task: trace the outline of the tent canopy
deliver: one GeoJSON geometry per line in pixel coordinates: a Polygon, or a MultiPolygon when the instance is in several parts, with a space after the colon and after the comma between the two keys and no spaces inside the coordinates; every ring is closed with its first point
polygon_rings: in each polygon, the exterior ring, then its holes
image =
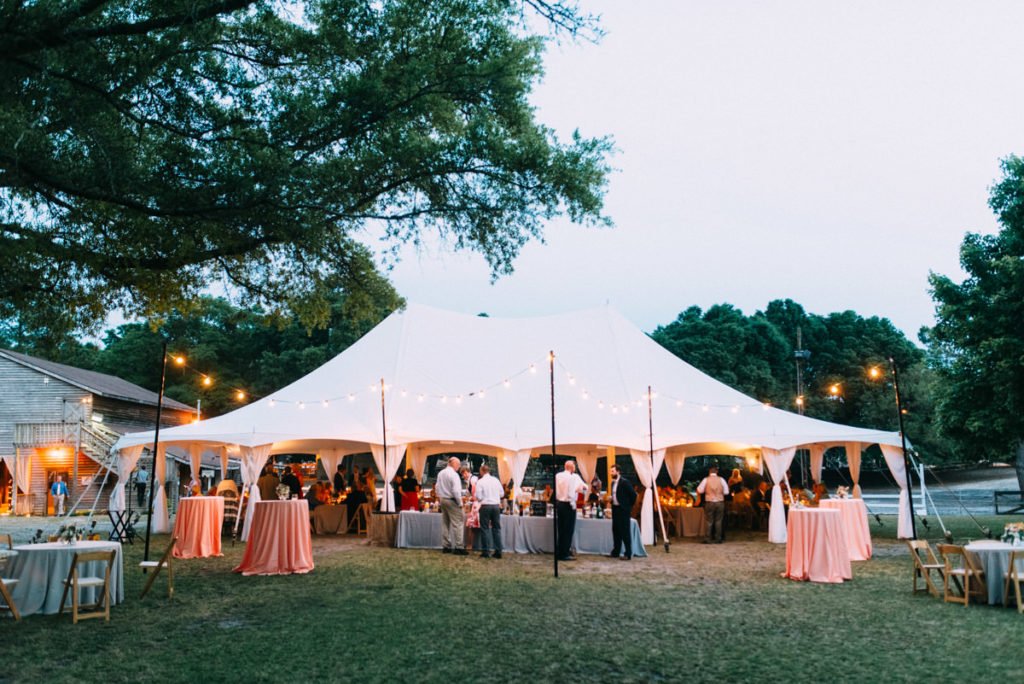
{"type": "MultiPolygon", "coordinates": [[[[672,355],[613,309],[604,307],[560,315],[519,319],[477,317],[411,304],[406,310],[395,312],[344,352],[306,376],[264,398],[222,416],[160,431],[161,442],[170,446],[200,443],[207,447],[271,445],[272,453],[337,449],[336,453],[358,453],[383,443],[381,393],[383,380],[388,444],[415,444],[440,451],[459,451],[470,444],[483,453],[551,450],[549,351],[554,351],[557,443],[582,449],[649,449],[646,392],[652,386],[654,447],[689,456],[713,453],[745,453],[759,448],[781,449],[819,444],[900,444],[899,433],[833,424],[771,407],[726,386],[672,355]]],[[[123,435],[116,448],[152,443],[152,431],[123,435]]]]}

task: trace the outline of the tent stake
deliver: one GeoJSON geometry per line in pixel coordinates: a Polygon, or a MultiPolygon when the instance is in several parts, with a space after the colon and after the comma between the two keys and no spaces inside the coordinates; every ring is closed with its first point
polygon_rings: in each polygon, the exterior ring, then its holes
{"type": "Polygon", "coordinates": [[[551,450],[553,462],[552,477],[552,492],[555,500],[553,505],[554,543],[554,577],[559,578],[558,554],[559,544],[558,527],[557,482],[556,484],[557,468],[554,464],[556,453],[555,407],[554,361],[556,357],[552,349],[549,353],[550,396],[552,449],[551,450]]]}
{"type": "Polygon", "coordinates": [[[670,548],[670,544],[665,527],[662,508],[660,504],[660,498],[657,493],[656,480],[658,474],[655,469],[653,442],[653,420],[652,416],[653,412],[652,403],[653,398],[651,386],[648,385],[647,399],[648,403],[649,435],[649,452],[652,468],[652,489],[654,496],[654,501],[657,508],[663,539],[665,552],[669,554],[670,548]]]}

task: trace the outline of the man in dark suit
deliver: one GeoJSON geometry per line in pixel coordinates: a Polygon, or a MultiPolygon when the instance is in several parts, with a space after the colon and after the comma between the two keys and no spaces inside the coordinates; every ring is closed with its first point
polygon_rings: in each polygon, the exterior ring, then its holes
{"type": "Polygon", "coordinates": [[[636,497],[635,489],[630,482],[623,477],[617,465],[613,465],[611,469],[612,482],[609,487],[609,496],[612,502],[612,517],[613,549],[610,557],[630,560],[633,554],[631,530],[631,513],[636,497]],[[620,548],[624,552],[620,557],[620,548]]]}

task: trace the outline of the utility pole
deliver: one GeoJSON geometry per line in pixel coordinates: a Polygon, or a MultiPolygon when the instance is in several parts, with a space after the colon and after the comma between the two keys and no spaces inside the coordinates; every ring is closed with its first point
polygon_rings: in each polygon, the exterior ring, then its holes
{"type": "MultiPolygon", "coordinates": [[[[796,402],[799,415],[804,415],[805,401],[802,370],[803,363],[811,358],[811,352],[802,348],[802,327],[798,325],[796,330],[797,338],[797,348],[794,352],[794,356],[796,371],[797,396],[796,402]]],[[[806,483],[807,477],[805,459],[799,459],[802,480],[806,483]]]]}

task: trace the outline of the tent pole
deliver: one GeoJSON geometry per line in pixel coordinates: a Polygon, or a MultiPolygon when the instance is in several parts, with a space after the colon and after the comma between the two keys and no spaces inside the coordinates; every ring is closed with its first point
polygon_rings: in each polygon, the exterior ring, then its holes
{"type": "Polygon", "coordinates": [[[648,404],[649,434],[649,452],[652,468],[652,489],[654,496],[654,502],[657,509],[664,545],[665,552],[669,553],[669,542],[666,531],[660,499],[657,492],[656,481],[657,473],[655,470],[655,464],[653,444],[653,410],[652,403],[653,399],[651,386],[649,384],[647,395],[648,404]]]}
{"type": "Polygon", "coordinates": [[[385,391],[385,385],[384,378],[381,376],[380,383],[381,412],[382,426],[382,440],[384,455],[383,459],[385,472],[382,473],[382,478],[385,478],[384,484],[385,500],[381,502],[381,512],[390,511],[393,495],[391,491],[391,485],[386,479],[386,472],[388,468],[388,458],[386,430],[385,391]]]}
{"type": "MultiPolygon", "coordinates": [[[[551,451],[554,465],[556,453],[555,407],[554,363],[555,355],[552,349],[549,353],[550,398],[551,418],[551,427],[552,447],[551,451]]],[[[554,577],[559,578],[558,555],[559,544],[558,529],[558,509],[556,475],[557,477],[557,468],[553,467],[552,491],[555,499],[553,506],[554,544],[554,577]]]]}

